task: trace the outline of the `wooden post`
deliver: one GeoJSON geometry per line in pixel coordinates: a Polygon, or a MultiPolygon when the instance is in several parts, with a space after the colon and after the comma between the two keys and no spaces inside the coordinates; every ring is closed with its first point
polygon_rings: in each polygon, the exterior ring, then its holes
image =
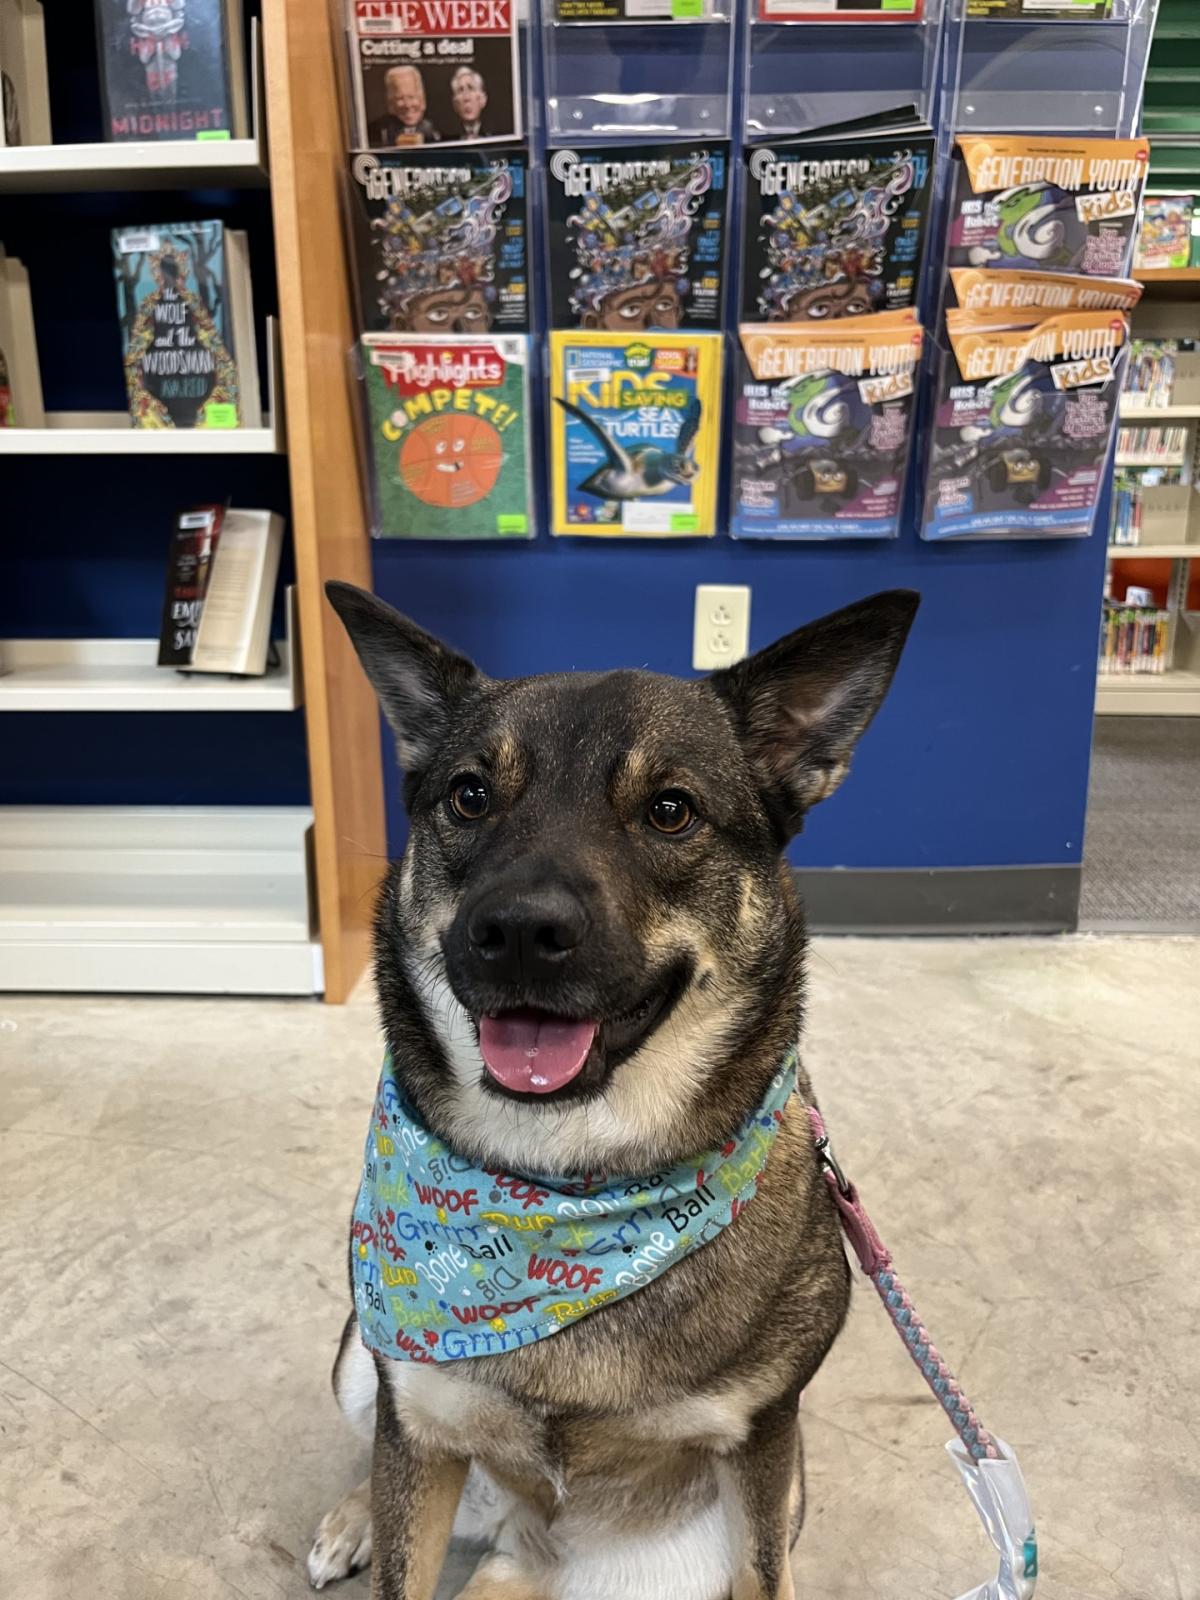
{"type": "Polygon", "coordinates": [[[326,0],[262,0],[271,183],[287,418],[287,434],[312,803],[317,907],[324,955],[326,1000],[343,1002],[366,965],[376,891],[386,860],[380,727],[375,700],[340,623],[324,598],[323,583],[332,577],[372,587],[370,541],[365,519],[348,354],[354,339],[338,188],[346,159],[339,100],[342,44],[326,0]]]}

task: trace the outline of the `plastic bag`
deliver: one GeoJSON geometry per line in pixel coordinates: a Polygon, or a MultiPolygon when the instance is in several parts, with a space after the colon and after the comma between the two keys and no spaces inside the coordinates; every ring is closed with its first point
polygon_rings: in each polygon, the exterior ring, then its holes
{"type": "Polygon", "coordinates": [[[998,1577],[960,1596],[958,1600],[1033,1600],[1038,1573],[1037,1542],[1026,1489],[1017,1458],[1004,1441],[994,1437],[994,1443],[1001,1454],[999,1459],[973,1460],[957,1437],[945,1446],[1001,1559],[998,1577]]]}

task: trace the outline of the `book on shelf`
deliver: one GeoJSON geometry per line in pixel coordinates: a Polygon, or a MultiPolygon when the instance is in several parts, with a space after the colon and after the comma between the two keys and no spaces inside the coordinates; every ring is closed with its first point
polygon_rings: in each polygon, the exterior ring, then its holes
{"type": "Polygon", "coordinates": [[[1122,674],[1160,675],[1166,671],[1170,652],[1172,612],[1152,605],[1119,603],[1105,598],[1099,649],[1098,669],[1103,674],[1122,674]]]}
{"type": "Polygon", "coordinates": [[[1180,355],[1195,353],[1199,346],[1197,340],[1182,338],[1167,338],[1158,340],[1135,339],[1131,341],[1129,365],[1124,386],[1124,399],[1139,407],[1155,409],[1170,407],[1173,401],[1180,355]]]}
{"type": "Polygon", "coordinates": [[[198,625],[226,510],[224,506],[208,505],[191,508],[176,515],[168,559],[167,580],[160,630],[158,665],[181,668],[191,663],[198,625]]]}
{"type": "Polygon", "coordinates": [[[260,676],[266,671],[270,646],[270,626],[283,540],[283,518],[267,510],[230,509],[225,512],[203,596],[190,662],[183,664],[183,671],[260,676]]]}
{"type": "Polygon", "coordinates": [[[0,427],[41,428],[46,424],[28,273],[20,261],[6,255],[0,244],[0,427]]]}
{"type": "Polygon", "coordinates": [[[434,144],[468,144],[519,140],[522,134],[519,62],[517,43],[517,0],[346,0],[355,142],[360,149],[380,150],[434,144]]]}
{"type": "Polygon", "coordinates": [[[3,115],[0,119],[0,148],[50,144],[52,140],[43,7],[38,0],[0,0],[0,89],[2,93],[3,115]]]}
{"type": "Polygon", "coordinates": [[[263,426],[250,273],[244,233],[225,229],[220,221],[202,221],[113,230],[112,245],[127,390],[133,426],[141,428],[255,428],[263,426]]]}
{"type": "Polygon", "coordinates": [[[261,677],[267,667],[272,609],[282,547],[283,521],[277,514],[263,510],[241,510],[213,504],[195,507],[177,514],[170,549],[157,664],[178,670],[261,677]]]}
{"type": "Polygon", "coordinates": [[[1119,429],[1117,449],[1118,465],[1172,466],[1183,467],[1186,463],[1189,431],[1186,427],[1129,426],[1119,429]]]}
{"type": "Polygon", "coordinates": [[[1194,204],[1194,196],[1186,195],[1173,197],[1146,197],[1143,202],[1135,258],[1135,268],[1142,271],[1184,269],[1190,265],[1194,204]]]}
{"type": "Polygon", "coordinates": [[[128,0],[95,0],[105,140],[114,141],[218,140],[250,137],[242,0],[173,0],[159,4],[135,4],[128,0]]]}

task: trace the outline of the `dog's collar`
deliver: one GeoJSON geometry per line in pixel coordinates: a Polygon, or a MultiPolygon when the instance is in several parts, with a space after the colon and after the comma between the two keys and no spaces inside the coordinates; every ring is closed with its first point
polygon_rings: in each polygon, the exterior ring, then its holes
{"type": "Polygon", "coordinates": [[[366,1145],[362,1180],[353,1215],[351,1249],[355,1304],[363,1343],[382,1356],[424,1362],[445,1362],[515,1349],[546,1337],[650,1283],[675,1263],[716,1237],[752,1198],[797,1081],[798,1057],[793,1048],[780,1065],[761,1104],[721,1148],[691,1156],[664,1174],[621,1180],[581,1174],[546,1180],[481,1169],[449,1150],[426,1129],[401,1094],[390,1055],[385,1059],[366,1145]]]}

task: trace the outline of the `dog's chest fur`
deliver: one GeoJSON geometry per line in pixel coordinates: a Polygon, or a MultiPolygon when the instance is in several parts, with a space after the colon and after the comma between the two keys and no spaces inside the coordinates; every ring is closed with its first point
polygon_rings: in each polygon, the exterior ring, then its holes
{"type": "Polygon", "coordinates": [[[802,1107],[793,1102],[754,1200],[718,1238],[633,1295],[521,1350],[449,1364],[383,1362],[385,1391],[405,1428],[429,1447],[476,1459],[498,1480],[548,1503],[602,1483],[606,1504],[637,1519],[694,1497],[711,1475],[712,1459],[738,1450],[762,1406],[809,1381],[841,1325],[850,1289],[835,1213],[816,1168],[802,1107]]]}

